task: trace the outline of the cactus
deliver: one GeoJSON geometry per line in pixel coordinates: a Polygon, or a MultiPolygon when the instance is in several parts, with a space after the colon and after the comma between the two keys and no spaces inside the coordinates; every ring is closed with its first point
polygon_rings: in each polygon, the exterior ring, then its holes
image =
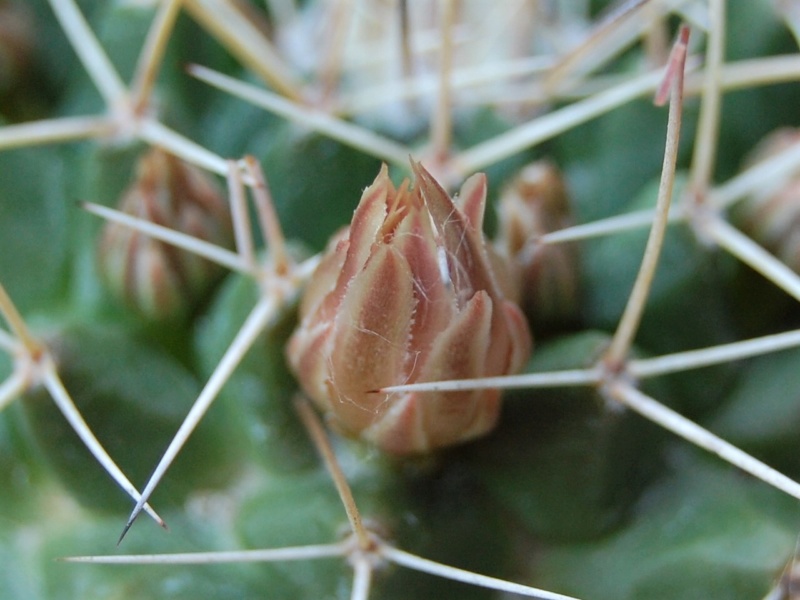
{"type": "MultiPolygon", "coordinates": [[[[792,598],[798,518],[797,299],[793,198],[800,159],[796,134],[752,154],[774,130],[796,125],[799,21],[792,2],[656,1],[622,3],[435,1],[406,2],[194,0],[0,0],[0,529],[0,598],[495,598],[792,598]],[[337,277],[322,249],[341,248],[359,199],[378,174],[399,183],[414,170],[422,190],[462,188],[457,222],[476,239],[475,173],[486,172],[488,204],[480,282],[510,306],[518,288],[528,289],[533,352],[522,374],[504,373],[489,380],[414,383],[417,401],[482,387],[505,390],[499,424],[486,435],[431,452],[399,457],[358,436],[359,427],[314,412],[299,390],[326,385],[316,365],[291,369],[285,350],[298,325],[302,296],[321,299],[337,277]],[[655,92],[662,102],[671,93],[669,113],[650,101],[655,92]],[[152,204],[145,213],[130,205],[145,195],[152,204]]],[[[450,241],[429,255],[450,295],[461,293],[451,256],[475,257],[450,241]]],[[[391,401],[400,378],[361,390],[391,401]]],[[[447,237],[447,218],[431,210],[429,234],[447,237]]],[[[423,317],[409,307],[401,316],[410,327],[423,317]]],[[[361,372],[371,372],[364,351],[353,353],[361,372]]]]}

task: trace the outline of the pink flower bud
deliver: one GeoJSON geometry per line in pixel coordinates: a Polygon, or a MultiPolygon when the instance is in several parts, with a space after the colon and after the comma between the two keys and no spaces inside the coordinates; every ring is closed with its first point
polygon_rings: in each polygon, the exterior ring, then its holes
{"type": "Polygon", "coordinates": [[[412,190],[407,180],[395,189],[384,166],[372,186],[365,190],[349,229],[331,244],[302,300],[300,325],[289,342],[288,359],[304,390],[343,432],[361,437],[394,454],[420,453],[475,438],[493,429],[500,411],[499,390],[437,393],[373,393],[378,389],[396,384],[504,375],[519,371],[531,352],[531,336],[518,306],[505,298],[496,270],[501,265],[490,258],[482,231],[486,192],[486,176],[475,175],[464,184],[457,205],[421,165],[411,162],[417,182],[412,190]]]}
{"type": "MultiPolygon", "coordinates": [[[[766,178],[758,190],[751,194],[735,207],[732,216],[737,225],[747,234],[780,259],[795,272],[800,273],[800,193],[800,176],[766,178]]],[[[745,161],[747,167],[752,167],[765,160],[774,157],[800,141],[800,130],[793,128],[780,128],[770,133],[758,144],[745,161]]]]}
{"type": "MultiPolygon", "coordinates": [[[[100,271],[112,292],[147,318],[154,320],[164,320],[185,314],[222,274],[220,267],[185,250],[180,250],[125,226],[109,222],[103,228],[98,253],[100,271]]],[[[197,238],[224,246],[230,246],[232,230],[226,198],[221,194],[214,182],[206,173],[158,149],[151,149],[139,159],[135,179],[120,199],[119,208],[122,212],[189,234],[197,238]]]]}
{"type": "Polygon", "coordinates": [[[565,184],[558,169],[547,161],[539,161],[527,165],[501,193],[498,209],[499,223],[498,249],[510,258],[518,273],[517,279],[521,289],[521,304],[534,329],[551,327],[569,321],[577,314],[579,306],[579,287],[578,248],[575,243],[543,244],[539,238],[545,234],[566,228],[573,224],[565,184]]]}

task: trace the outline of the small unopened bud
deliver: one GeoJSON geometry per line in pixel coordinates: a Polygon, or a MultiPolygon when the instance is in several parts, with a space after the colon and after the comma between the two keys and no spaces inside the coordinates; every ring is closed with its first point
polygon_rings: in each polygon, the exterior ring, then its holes
{"type": "Polygon", "coordinates": [[[457,205],[422,166],[412,163],[416,179],[413,190],[407,180],[395,189],[384,166],[374,183],[365,190],[348,231],[330,245],[301,303],[301,321],[288,346],[288,359],[304,390],[343,432],[361,437],[394,454],[422,453],[478,437],[493,429],[501,407],[499,390],[451,392],[375,393],[381,388],[399,384],[505,375],[518,371],[526,362],[532,346],[528,327],[518,306],[504,296],[481,231],[486,195],[486,176],[476,175],[464,183],[457,205]]]}
{"type": "Polygon", "coordinates": [[[0,93],[4,94],[10,92],[31,67],[36,37],[33,15],[29,7],[21,2],[5,0],[0,0],[0,93]]]}
{"type": "Polygon", "coordinates": [[[572,220],[564,182],[556,167],[545,160],[529,164],[502,192],[498,206],[499,228],[498,250],[509,258],[517,269],[522,306],[535,328],[539,325],[548,326],[574,317],[578,310],[579,294],[579,271],[576,243],[547,244],[541,241],[542,235],[571,226],[572,220]]]}
{"type": "Polygon", "coordinates": [[[44,68],[43,59],[46,45],[50,43],[48,32],[42,30],[37,21],[35,3],[24,0],[0,0],[0,111],[3,121],[21,123],[46,118],[53,98],[52,87],[54,73],[44,68]]]}
{"type": "MultiPolygon", "coordinates": [[[[796,272],[800,273],[800,176],[795,175],[787,179],[781,178],[765,181],[758,191],[752,194],[739,204],[733,212],[733,218],[742,230],[775,255],[796,272]]],[[[748,166],[753,166],[800,142],[800,129],[782,128],[771,133],[759,143],[744,163],[748,166]]]]}
{"type": "MultiPolygon", "coordinates": [[[[184,314],[191,309],[221,273],[220,267],[185,250],[179,249],[125,226],[109,222],[104,226],[98,254],[100,270],[112,292],[145,316],[155,320],[166,319],[184,314]]],[[[207,174],[156,148],[140,157],[134,182],[122,195],[118,209],[125,213],[222,246],[229,246],[232,235],[230,218],[226,200],[207,174]]]]}

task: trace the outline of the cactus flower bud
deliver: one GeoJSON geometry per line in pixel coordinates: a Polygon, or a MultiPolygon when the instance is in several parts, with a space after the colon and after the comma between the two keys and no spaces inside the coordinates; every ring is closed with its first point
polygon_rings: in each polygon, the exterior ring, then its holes
{"type": "Polygon", "coordinates": [[[564,183],[558,169],[547,161],[538,161],[526,166],[501,195],[498,209],[500,233],[498,243],[499,251],[510,258],[518,273],[517,279],[520,285],[521,304],[534,327],[551,325],[574,317],[579,308],[577,244],[570,242],[550,245],[539,242],[539,236],[573,225],[564,183]]]}
{"type": "Polygon", "coordinates": [[[0,0],[0,93],[9,93],[31,67],[32,58],[35,51],[36,34],[34,23],[33,14],[29,7],[22,3],[5,0],[0,0]]]}
{"type": "MultiPolygon", "coordinates": [[[[742,230],[775,255],[796,272],[800,273],[800,193],[800,177],[794,175],[788,178],[775,178],[765,182],[760,188],[735,207],[733,218],[742,230]]],[[[772,132],[763,139],[746,159],[746,165],[751,167],[787,149],[800,141],[800,130],[791,128],[782,128],[772,132]]]]}
{"type": "Polygon", "coordinates": [[[475,175],[464,184],[457,205],[421,165],[411,162],[416,179],[413,190],[407,180],[395,189],[384,166],[373,184],[365,190],[348,231],[332,242],[302,300],[300,325],[288,343],[288,359],[303,388],[339,429],[367,440],[393,454],[422,453],[475,438],[493,429],[500,411],[499,390],[416,393],[378,393],[373,391],[396,384],[505,375],[520,370],[532,350],[530,333],[519,307],[504,296],[496,269],[502,267],[490,257],[481,229],[486,195],[486,176],[475,175]]]}
{"type": "MultiPolygon", "coordinates": [[[[151,320],[159,320],[185,314],[220,274],[221,270],[218,266],[185,250],[178,249],[125,226],[109,222],[103,229],[98,255],[100,270],[113,293],[151,320]]],[[[122,196],[119,209],[123,212],[219,245],[229,246],[232,236],[232,228],[226,200],[205,173],[158,149],[152,149],[139,159],[135,180],[122,196]]]]}
{"type": "Polygon", "coordinates": [[[42,69],[43,48],[48,45],[47,34],[38,25],[36,11],[31,2],[21,2],[17,0],[0,0],[0,113],[4,121],[13,122],[30,121],[43,118],[43,113],[52,99],[51,78],[42,69]]]}

